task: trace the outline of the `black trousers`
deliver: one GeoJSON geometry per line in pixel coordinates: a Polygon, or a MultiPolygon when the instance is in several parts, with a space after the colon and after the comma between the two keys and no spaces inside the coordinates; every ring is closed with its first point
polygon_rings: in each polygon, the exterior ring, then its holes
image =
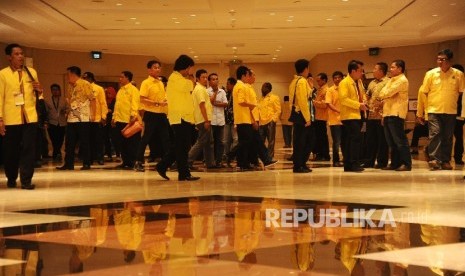
{"type": "Polygon", "coordinates": [[[76,145],[79,140],[79,151],[84,165],[90,165],[90,140],[89,136],[90,132],[90,122],[76,122],[74,123],[68,123],[66,127],[65,154],[65,166],[74,167],[75,153],[76,145]]]}
{"type": "Polygon", "coordinates": [[[360,167],[360,156],[362,136],[361,129],[361,124],[362,124],[361,120],[355,119],[353,120],[342,120],[343,126],[343,132],[345,133],[343,142],[345,145],[343,149],[344,151],[343,155],[344,157],[344,170],[351,170],[360,167]]]}
{"type": "Polygon", "coordinates": [[[103,161],[104,143],[104,136],[103,132],[104,132],[102,124],[99,122],[91,122],[90,125],[90,134],[91,156],[91,162],[96,161],[103,161]]]}
{"type": "Polygon", "coordinates": [[[315,134],[314,127],[310,126],[306,127],[305,125],[299,124],[294,124],[293,127],[293,168],[296,169],[306,167],[306,162],[308,161],[311,150],[314,148],[315,138],[315,134]]]}
{"type": "Polygon", "coordinates": [[[463,139],[463,132],[464,120],[456,120],[454,132],[455,141],[454,146],[454,156],[455,162],[463,162],[462,159],[463,154],[464,150],[463,139]]]}
{"type": "MultiPolygon", "coordinates": [[[[190,176],[190,170],[188,164],[188,154],[191,146],[192,140],[191,135],[192,137],[192,124],[189,123],[183,120],[182,119],[180,124],[175,124],[171,125],[174,134],[175,142],[175,155],[178,168],[178,177],[181,178],[190,176]]],[[[162,163],[165,168],[171,165],[171,163],[167,162],[166,163],[162,163]]],[[[168,161],[172,161],[169,158],[168,161]]]]}
{"type": "Polygon", "coordinates": [[[9,182],[14,182],[17,178],[19,169],[20,180],[22,185],[30,185],[34,171],[36,139],[38,124],[36,123],[30,123],[28,124],[5,126],[6,133],[3,139],[3,157],[5,174],[9,182]]]}
{"type": "Polygon", "coordinates": [[[388,145],[386,140],[385,131],[383,125],[381,124],[381,120],[367,120],[366,142],[367,148],[366,152],[367,156],[366,165],[373,167],[376,161],[379,167],[386,167],[388,164],[388,145]]]}
{"type": "Polygon", "coordinates": [[[140,132],[135,134],[129,138],[125,138],[121,133],[121,132],[127,124],[123,122],[116,122],[115,131],[116,129],[115,136],[116,140],[115,143],[118,144],[121,149],[121,157],[123,166],[133,167],[136,159],[136,153],[138,144],[140,140],[140,132]]]}
{"type": "Polygon", "coordinates": [[[64,126],[49,125],[47,130],[51,141],[52,143],[53,150],[52,157],[54,158],[59,154],[61,154],[61,149],[63,145],[65,135],[65,131],[66,127],[64,126]]]}
{"type": "Polygon", "coordinates": [[[224,151],[223,137],[224,135],[224,126],[212,125],[212,129],[214,146],[214,151],[215,161],[217,165],[221,164],[224,151]]]}
{"type": "Polygon", "coordinates": [[[327,128],[326,121],[320,120],[316,120],[312,123],[315,133],[315,137],[314,152],[318,158],[330,159],[329,150],[329,142],[327,132],[327,128]]]}
{"type": "Polygon", "coordinates": [[[145,111],[143,120],[144,122],[144,132],[142,137],[138,146],[137,152],[136,161],[143,162],[145,150],[147,146],[150,142],[155,140],[160,142],[153,146],[160,148],[159,152],[164,153],[162,156],[168,154],[171,142],[170,141],[169,129],[170,127],[166,114],[162,113],[156,113],[145,111]]]}
{"type": "Polygon", "coordinates": [[[237,152],[237,166],[241,168],[245,168],[250,167],[250,162],[249,153],[251,146],[253,142],[254,136],[253,128],[251,124],[237,124],[238,143],[237,152]]]}

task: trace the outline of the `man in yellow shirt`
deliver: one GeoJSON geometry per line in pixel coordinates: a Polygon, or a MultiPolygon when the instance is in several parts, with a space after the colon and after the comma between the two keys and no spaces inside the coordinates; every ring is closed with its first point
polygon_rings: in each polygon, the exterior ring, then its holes
{"type": "Polygon", "coordinates": [[[117,167],[119,168],[128,170],[133,169],[135,163],[137,147],[140,140],[140,132],[133,135],[127,138],[123,136],[121,131],[129,124],[139,120],[139,116],[140,96],[139,91],[131,82],[133,78],[132,72],[128,71],[123,71],[120,75],[119,80],[120,88],[117,94],[112,121],[112,127],[116,128],[117,135],[116,136],[115,143],[119,144],[121,149],[122,164],[117,167]]]}
{"type": "Polygon", "coordinates": [[[245,66],[239,66],[237,70],[236,69],[237,82],[233,89],[233,99],[234,121],[237,127],[238,140],[237,155],[237,165],[242,170],[249,170],[251,169],[249,157],[249,150],[253,142],[254,128],[259,128],[255,120],[259,118],[254,118],[252,112],[256,105],[253,102],[248,88],[246,84],[250,73],[248,68],[245,66]]]}
{"type": "Polygon", "coordinates": [[[91,102],[91,114],[90,133],[91,155],[91,164],[95,161],[100,165],[104,165],[103,156],[104,147],[103,136],[103,129],[106,123],[106,118],[108,111],[106,100],[106,96],[103,87],[95,83],[95,75],[91,72],[85,72],[83,75],[83,79],[84,79],[91,83],[93,91],[94,98],[91,102]]]}
{"type": "Polygon", "coordinates": [[[83,164],[80,170],[90,170],[90,103],[94,98],[91,84],[87,81],[81,78],[81,69],[76,66],[71,66],[67,68],[67,76],[69,85],[69,90],[67,94],[67,101],[70,108],[67,117],[67,124],[65,136],[65,156],[63,166],[57,167],[58,170],[74,170],[74,166],[75,148],[79,138],[80,146],[79,146],[83,164]]]}
{"type": "Polygon", "coordinates": [[[196,142],[189,151],[188,160],[190,166],[192,167],[193,163],[199,155],[203,152],[203,154],[207,168],[215,168],[213,141],[213,137],[211,124],[213,108],[210,99],[210,97],[207,91],[206,86],[208,82],[208,78],[207,71],[203,69],[196,70],[197,83],[192,93],[194,108],[194,118],[196,126],[198,130],[198,137],[196,142]]]}
{"type": "Polygon", "coordinates": [[[315,133],[315,142],[314,151],[316,154],[315,161],[330,161],[329,150],[329,144],[327,132],[328,108],[325,99],[328,89],[328,77],[326,73],[319,73],[316,78],[316,81],[319,87],[316,94],[316,98],[312,101],[315,108],[315,121],[313,126],[315,133]]]}
{"type": "Polygon", "coordinates": [[[428,151],[430,159],[429,164],[431,170],[436,170],[441,169],[448,170],[452,170],[450,163],[454,127],[457,110],[457,101],[459,94],[464,92],[465,86],[464,74],[458,70],[451,67],[451,60],[453,57],[453,51],[446,49],[439,52],[437,56],[437,61],[438,67],[427,72],[423,81],[420,92],[427,95],[427,109],[428,117],[429,139],[428,151]]]}
{"type": "Polygon", "coordinates": [[[281,120],[282,130],[285,146],[284,144],[284,148],[291,148],[292,146],[292,127],[293,123],[289,121],[290,114],[291,112],[289,104],[289,96],[284,96],[284,100],[281,105],[282,112],[280,118],[281,120]]]}
{"type": "Polygon", "coordinates": [[[260,121],[260,125],[259,129],[260,133],[263,143],[268,139],[268,153],[270,157],[274,157],[275,138],[276,132],[276,123],[281,113],[281,108],[280,101],[279,97],[272,92],[272,86],[270,82],[265,82],[262,86],[262,97],[259,102],[258,106],[260,121]]]}
{"type": "Polygon", "coordinates": [[[409,147],[408,140],[404,130],[405,120],[408,110],[408,93],[409,83],[404,74],[405,68],[405,62],[402,60],[394,60],[390,67],[390,79],[380,92],[379,95],[378,100],[383,100],[383,118],[384,132],[386,136],[387,142],[391,151],[391,163],[389,167],[397,171],[410,171],[412,167],[412,162],[409,147]]]}
{"type": "Polygon", "coordinates": [[[349,74],[339,83],[339,97],[341,105],[340,115],[346,135],[344,139],[345,144],[344,149],[344,172],[361,172],[364,170],[360,162],[361,139],[362,141],[361,130],[362,123],[361,120],[361,111],[364,112],[369,109],[365,103],[365,93],[362,81],[363,73],[363,62],[356,60],[351,60],[348,65],[348,70],[349,74]]]}
{"type": "MultiPolygon", "coordinates": [[[[150,60],[147,64],[147,68],[149,76],[141,83],[140,90],[140,110],[143,110],[144,132],[137,149],[136,162],[134,166],[134,170],[143,172],[144,154],[147,146],[156,136],[156,140],[160,142],[157,146],[161,147],[161,151],[163,154],[162,158],[169,158],[169,160],[174,160],[174,155],[169,155],[171,146],[169,133],[170,129],[169,123],[167,118],[168,108],[167,97],[163,83],[159,78],[161,71],[161,63],[156,60],[150,60]]],[[[168,179],[165,174],[164,178],[168,179]]]]}
{"type": "Polygon", "coordinates": [[[330,127],[331,135],[332,139],[333,163],[333,167],[341,167],[344,165],[340,162],[339,151],[340,146],[341,148],[342,127],[342,123],[340,117],[340,104],[338,94],[338,84],[342,81],[343,77],[343,73],[339,71],[335,71],[332,75],[334,85],[330,88],[328,90],[325,97],[325,101],[328,107],[328,123],[330,127]]]}
{"type": "Polygon", "coordinates": [[[309,61],[305,59],[300,59],[295,62],[296,75],[295,75],[289,86],[289,102],[291,110],[294,106],[296,112],[301,114],[305,122],[304,124],[298,122],[294,122],[293,129],[293,173],[308,173],[312,171],[306,164],[310,151],[313,147],[314,139],[314,133],[310,126],[312,122],[312,118],[311,114],[309,101],[311,101],[311,95],[312,91],[306,79],[309,73],[309,61]]]}
{"type": "Polygon", "coordinates": [[[21,46],[17,44],[8,44],[4,50],[9,62],[9,66],[0,71],[0,135],[4,136],[3,141],[4,167],[8,188],[15,188],[19,170],[21,185],[21,189],[34,189],[35,185],[31,183],[34,172],[35,152],[35,145],[38,123],[38,118],[36,110],[36,100],[43,90],[38,80],[36,71],[33,68],[24,68],[24,54],[21,46]],[[27,69],[35,80],[32,80],[30,76],[24,69],[27,69]]]}
{"type": "MultiPolygon", "coordinates": [[[[191,75],[191,73],[194,63],[193,59],[186,55],[181,55],[175,62],[173,73],[169,77],[166,89],[169,109],[168,110],[168,118],[174,134],[175,140],[175,151],[176,161],[178,168],[178,181],[194,181],[200,178],[191,175],[188,164],[188,154],[191,143],[192,124],[194,124],[194,107],[191,93],[193,89],[193,82],[187,78],[191,75]]],[[[172,164],[166,163],[156,168],[158,172],[166,173],[166,169],[172,164]]]]}
{"type": "Polygon", "coordinates": [[[379,62],[374,66],[373,73],[374,79],[369,83],[367,91],[367,99],[369,110],[368,115],[366,137],[366,161],[364,167],[367,168],[371,168],[375,167],[380,169],[388,167],[388,148],[382,123],[383,113],[383,102],[378,100],[381,89],[385,86],[389,79],[386,75],[388,70],[388,65],[384,62],[379,62]]]}

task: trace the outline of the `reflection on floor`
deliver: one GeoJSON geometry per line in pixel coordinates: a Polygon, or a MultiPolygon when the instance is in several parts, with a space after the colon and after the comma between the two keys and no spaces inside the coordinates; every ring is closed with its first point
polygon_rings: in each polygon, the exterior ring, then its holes
{"type": "MultiPolygon", "coordinates": [[[[81,272],[87,275],[337,275],[463,275],[465,260],[463,256],[465,233],[465,190],[461,168],[451,171],[429,172],[425,161],[415,160],[413,171],[399,173],[370,169],[360,174],[342,172],[342,168],[332,168],[329,161],[313,163],[314,172],[303,175],[292,174],[287,151],[280,149],[276,154],[280,162],[272,168],[259,168],[251,172],[236,172],[233,167],[208,171],[201,169],[194,174],[202,177],[198,182],[165,181],[153,171],[140,172],[115,170],[116,162],[96,167],[90,171],[55,171],[52,163],[37,170],[34,179],[38,187],[34,192],[0,187],[0,275],[62,275],[81,272]],[[373,222],[359,220],[362,209],[373,222]],[[299,222],[291,219],[296,214],[299,222]],[[290,217],[280,220],[287,213],[290,217]]],[[[176,172],[168,172],[175,180],[176,172]]]]}

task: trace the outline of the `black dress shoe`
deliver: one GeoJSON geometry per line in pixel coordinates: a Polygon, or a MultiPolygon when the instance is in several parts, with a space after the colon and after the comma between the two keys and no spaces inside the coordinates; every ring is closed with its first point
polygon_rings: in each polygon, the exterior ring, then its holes
{"type": "Polygon", "coordinates": [[[137,161],[134,166],[134,170],[138,172],[144,172],[145,170],[141,162],[137,161]]]}
{"type": "Polygon", "coordinates": [[[161,168],[161,167],[158,163],[156,166],[156,170],[161,177],[167,180],[171,180],[170,179],[166,174],[166,171],[168,170],[161,168]]]}
{"type": "Polygon", "coordinates": [[[74,167],[73,167],[66,165],[62,165],[64,166],[60,166],[56,167],[56,169],[61,170],[74,170],[74,167]]]}
{"type": "Polygon", "coordinates": [[[99,160],[97,161],[98,165],[104,165],[104,161],[103,160],[99,160]]]}
{"type": "Polygon", "coordinates": [[[264,167],[272,166],[273,165],[279,162],[276,160],[271,160],[269,161],[265,163],[264,162],[264,167]]]}
{"type": "Polygon", "coordinates": [[[401,165],[401,166],[394,170],[397,171],[411,171],[411,167],[405,165],[401,165]]]}
{"type": "Polygon", "coordinates": [[[195,181],[200,179],[200,177],[196,177],[191,175],[184,177],[178,177],[178,181],[195,181]]]}
{"type": "Polygon", "coordinates": [[[399,167],[391,166],[393,165],[389,165],[380,169],[383,170],[395,170],[399,167]]]}
{"type": "Polygon", "coordinates": [[[84,165],[79,169],[82,170],[90,170],[91,168],[91,166],[89,165],[84,165]]]}
{"type": "Polygon", "coordinates": [[[301,168],[297,168],[293,169],[293,173],[310,173],[312,170],[306,167],[299,167],[301,168]]]}
{"type": "Polygon", "coordinates": [[[7,181],[7,187],[10,188],[16,188],[17,186],[17,185],[16,181],[7,181]]]}
{"type": "Polygon", "coordinates": [[[36,189],[35,188],[35,185],[30,183],[26,184],[22,184],[21,186],[21,189],[32,190],[36,189]]]}

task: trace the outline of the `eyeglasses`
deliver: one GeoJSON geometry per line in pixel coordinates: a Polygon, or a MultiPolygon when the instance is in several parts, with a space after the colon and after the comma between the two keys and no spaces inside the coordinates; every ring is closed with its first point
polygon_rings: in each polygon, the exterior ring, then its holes
{"type": "Polygon", "coordinates": [[[441,61],[441,62],[450,60],[447,58],[437,58],[437,61],[441,61]]]}

